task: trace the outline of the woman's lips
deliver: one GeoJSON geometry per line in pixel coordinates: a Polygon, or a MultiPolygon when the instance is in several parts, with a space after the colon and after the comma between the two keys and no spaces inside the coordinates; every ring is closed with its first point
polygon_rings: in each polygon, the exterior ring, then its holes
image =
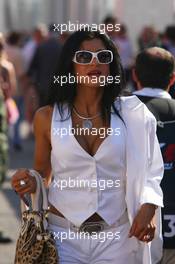
{"type": "Polygon", "coordinates": [[[97,77],[101,75],[101,71],[97,70],[93,70],[87,73],[87,75],[91,77],[93,76],[97,76],[97,77]]]}

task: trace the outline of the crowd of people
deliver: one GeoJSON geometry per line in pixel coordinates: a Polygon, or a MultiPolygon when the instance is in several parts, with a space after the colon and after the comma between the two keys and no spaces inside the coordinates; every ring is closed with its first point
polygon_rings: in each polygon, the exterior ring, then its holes
{"type": "MultiPolygon", "coordinates": [[[[150,26],[146,26],[138,36],[138,54],[134,54],[126,25],[121,24],[120,31],[106,32],[116,47],[120,56],[124,72],[125,92],[128,95],[134,94],[144,103],[153,114],[157,121],[157,134],[161,149],[164,163],[164,175],[161,184],[164,196],[164,208],[162,209],[163,237],[163,257],[160,264],[171,264],[175,263],[175,199],[173,193],[175,166],[175,144],[173,136],[175,129],[175,91],[174,87],[175,79],[174,69],[175,63],[174,59],[175,53],[175,26],[171,25],[166,28],[164,32],[157,32],[156,29],[150,26]]],[[[3,184],[7,170],[8,158],[8,146],[12,147],[16,151],[23,151],[23,143],[20,132],[20,127],[23,120],[27,121],[29,129],[29,136],[33,135],[33,118],[37,109],[48,104],[48,102],[53,76],[60,64],[59,58],[65,43],[71,34],[67,32],[61,35],[56,35],[51,24],[48,29],[45,25],[39,25],[31,33],[23,32],[11,32],[4,35],[0,35],[0,128],[0,186],[3,184]],[[13,132],[8,136],[7,129],[13,132]]],[[[103,21],[106,25],[119,23],[117,19],[113,17],[106,17],[103,21]]],[[[0,243],[10,242],[10,239],[6,238],[0,232],[0,243]]]]}
{"type": "MultiPolygon", "coordinates": [[[[1,64],[3,64],[8,71],[10,84],[8,90],[8,91],[15,102],[17,107],[16,111],[14,115],[17,116],[17,109],[19,113],[19,117],[14,125],[13,141],[13,146],[17,151],[22,149],[22,143],[19,130],[20,124],[22,120],[27,120],[31,126],[33,115],[37,108],[46,104],[47,100],[49,85],[52,80],[58,61],[59,54],[62,46],[66,40],[70,36],[70,32],[64,32],[63,34],[59,35],[53,31],[54,27],[51,24],[48,29],[45,25],[41,24],[32,31],[34,32],[11,32],[3,36],[2,33],[0,38],[1,54],[1,64]]],[[[134,54],[131,41],[129,37],[126,25],[121,24],[120,31],[111,31],[107,32],[117,47],[120,55],[125,74],[126,83],[129,84],[129,90],[136,90],[136,85],[132,77],[132,69],[134,65],[136,53],[134,54]]],[[[150,26],[145,26],[139,35],[137,43],[138,51],[151,47],[162,47],[169,51],[174,55],[175,53],[175,26],[167,26],[164,33],[160,33],[150,26]]],[[[117,19],[109,16],[104,19],[103,23],[108,24],[114,24],[119,23],[117,19]]],[[[170,94],[175,98],[173,85],[170,90],[170,94]]]]}

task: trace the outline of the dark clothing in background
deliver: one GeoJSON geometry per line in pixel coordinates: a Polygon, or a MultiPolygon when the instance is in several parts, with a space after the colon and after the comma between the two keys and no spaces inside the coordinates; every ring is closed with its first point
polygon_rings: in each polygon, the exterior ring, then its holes
{"type": "Polygon", "coordinates": [[[164,121],[175,120],[175,100],[173,99],[160,98],[156,97],[144,96],[137,95],[137,96],[142,102],[146,104],[150,111],[152,112],[155,117],[157,121],[164,121]]]}
{"type": "Polygon", "coordinates": [[[155,117],[157,121],[157,134],[161,149],[164,162],[164,176],[161,185],[164,195],[164,208],[162,208],[163,237],[164,243],[164,249],[175,249],[175,99],[159,98],[144,96],[137,95],[140,100],[147,105],[149,109],[155,117]]]}
{"type": "Polygon", "coordinates": [[[172,98],[175,99],[175,84],[171,86],[169,92],[172,98]]]}
{"type": "Polygon", "coordinates": [[[29,69],[28,74],[32,79],[34,82],[35,87],[39,98],[39,106],[43,106],[47,104],[48,97],[48,93],[50,85],[53,80],[53,76],[54,76],[59,59],[60,52],[62,47],[58,40],[54,38],[51,38],[39,45],[35,53],[30,66],[29,69]]]}

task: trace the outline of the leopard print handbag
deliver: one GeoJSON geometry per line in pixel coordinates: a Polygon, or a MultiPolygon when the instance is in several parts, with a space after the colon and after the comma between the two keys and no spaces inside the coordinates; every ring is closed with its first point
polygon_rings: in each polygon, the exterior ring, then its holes
{"type": "Polygon", "coordinates": [[[46,191],[43,183],[42,178],[39,173],[34,170],[30,170],[30,174],[36,178],[37,184],[37,189],[35,195],[31,195],[32,201],[32,208],[26,210],[26,207],[23,202],[21,202],[22,208],[22,223],[19,236],[17,241],[16,248],[15,260],[14,264],[58,264],[59,260],[56,246],[52,235],[47,229],[48,224],[47,220],[48,206],[46,191]]]}

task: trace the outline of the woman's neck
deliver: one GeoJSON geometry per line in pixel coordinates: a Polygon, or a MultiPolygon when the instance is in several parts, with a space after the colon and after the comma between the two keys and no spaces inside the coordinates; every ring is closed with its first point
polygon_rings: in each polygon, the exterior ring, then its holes
{"type": "Polygon", "coordinates": [[[74,102],[74,106],[75,106],[78,112],[86,116],[91,116],[95,115],[99,112],[101,111],[101,103],[103,92],[103,90],[101,86],[100,89],[95,87],[78,87],[77,90],[77,95],[74,102]]]}

